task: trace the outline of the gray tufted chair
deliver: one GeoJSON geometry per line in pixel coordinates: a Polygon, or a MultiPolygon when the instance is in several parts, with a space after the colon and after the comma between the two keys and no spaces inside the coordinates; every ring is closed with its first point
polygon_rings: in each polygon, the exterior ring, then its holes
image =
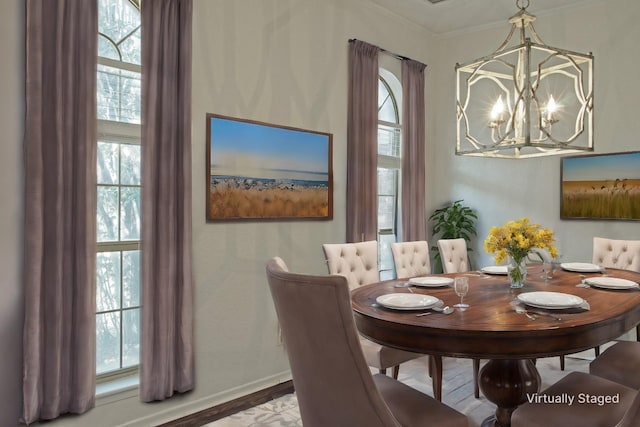
{"type": "Polygon", "coordinates": [[[428,241],[395,242],[390,244],[395,266],[397,278],[408,278],[416,276],[431,274],[431,270],[428,241]]]}
{"type": "Polygon", "coordinates": [[[452,273],[465,272],[469,270],[468,255],[466,242],[462,237],[457,239],[441,239],[436,242],[439,250],[441,260],[444,273],[452,273]]]}
{"type": "MultiPolygon", "coordinates": [[[[366,284],[374,283],[379,281],[378,262],[378,244],[376,240],[370,241],[351,243],[326,244],[322,245],[328,268],[329,274],[342,276],[346,278],[350,290],[366,284]]],[[[399,365],[404,362],[425,356],[422,354],[404,351],[381,345],[361,337],[361,345],[368,365],[378,369],[380,373],[385,373],[388,368],[393,367],[393,378],[397,379],[399,371],[399,365]]],[[[442,386],[434,382],[434,391],[442,386]]],[[[434,375],[434,381],[438,380],[434,375]]],[[[441,396],[436,395],[439,400],[441,396]]]]}
{"type": "Polygon", "coordinates": [[[468,427],[468,420],[463,414],[408,386],[387,376],[378,374],[372,376],[361,351],[351,306],[349,290],[345,277],[333,275],[329,276],[318,276],[290,273],[282,259],[277,257],[267,261],[266,272],[269,286],[284,338],[301,417],[305,427],[347,426],[358,427],[468,427]]]}

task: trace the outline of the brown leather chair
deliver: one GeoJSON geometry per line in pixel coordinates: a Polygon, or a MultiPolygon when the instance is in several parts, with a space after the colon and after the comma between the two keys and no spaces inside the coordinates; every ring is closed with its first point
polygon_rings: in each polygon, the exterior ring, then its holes
{"type": "Polygon", "coordinates": [[[580,372],[572,372],[554,384],[538,395],[530,396],[535,400],[526,403],[517,408],[512,414],[511,423],[512,427],[602,427],[606,426],[617,427],[636,427],[640,425],[637,417],[640,410],[640,399],[638,391],[600,377],[580,372]],[[600,405],[596,402],[588,403],[584,400],[587,395],[603,399],[607,396],[619,396],[619,402],[611,402],[600,405]],[[550,400],[545,403],[542,396],[550,400]],[[570,403],[567,398],[575,399],[570,403]]]}
{"type": "Polygon", "coordinates": [[[363,356],[353,316],[348,285],[345,277],[336,275],[317,276],[289,273],[283,260],[277,257],[268,261],[266,268],[268,281],[287,351],[302,421],[305,427],[398,427],[402,426],[467,427],[468,423],[466,416],[426,395],[385,375],[377,374],[372,376],[363,356]]]}
{"type": "Polygon", "coordinates": [[[640,391],[640,342],[626,341],[620,341],[608,348],[594,360],[589,364],[589,373],[614,381],[640,391]]]}

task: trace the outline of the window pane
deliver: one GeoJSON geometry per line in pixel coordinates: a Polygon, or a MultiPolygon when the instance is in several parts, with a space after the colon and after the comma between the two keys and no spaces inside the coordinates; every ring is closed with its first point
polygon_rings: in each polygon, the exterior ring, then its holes
{"type": "Polygon", "coordinates": [[[97,180],[98,184],[118,184],[118,144],[103,142],[98,142],[97,153],[97,180]]]}
{"type": "Polygon", "coordinates": [[[395,196],[379,196],[378,201],[379,205],[378,214],[378,226],[379,230],[395,230],[395,196]]]}
{"type": "Polygon", "coordinates": [[[121,184],[126,185],[140,185],[141,171],[140,172],[141,160],[141,153],[139,145],[126,144],[122,144],[121,149],[121,184]]]}
{"type": "Polygon", "coordinates": [[[397,109],[395,104],[395,100],[392,95],[386,83],[381,79],[379,79],[378,92],[378,119],[384,121],[392,123],[398,123],[397,109]]]}
{"type": "Polygon", "coordinates": [[[385,234],[381,233],[378,237],[379,243],[379,266],[380,270],[381,280],[385,280],[394,278],[394,263],[390,245],[391,243],[396,241],[396,237],[395,234],[385,234]]]}
{"type": "Polygon", "coordinates": [[[397,177],[398,171],[397,169],[383,168],[378,168],[378,195],[395,195],[397,190],[397,177]]]}
{"type": "Polygon", "coordinates": [[[139,327],[140,323],[140,309],[123,310],[123,339],[122,344],[123,348],[122,355],[123,360],[122,361],[123,368],[134,366],[139,364],[139,353],[140,331],[139,327]]]}
{"type": "MultiPolygon", "coordinates": [[[[98,31],[108,37],[115,43],[119,45],[122,41],[130,37],[130,34],[136,32],[139,39],[140,15],[139,10],[128,0],[100,0],[98,3],[99,7],[98,12],[98,31]]],[[[138,45],[138,52],[140,50],[138,45]]],[[[134,62],[138,64],[141,62],[134,62]]]]}
{"type": "Polygon", "coordinates": [[[111,40],[109,40],[103,36],[99,36],[98,41],[98,56],[115,60],[121,60],[121,58],[118,50],[111,40]]]}
{"type": "Polygon", "coordinates": [[[140,55],[141,51],[141,36],[140,38],[141,31],[139,26],[136,31],[131,34],[120,44],[120,48],[122,56],[122,61],[135,64],[141,64],[141,59],[140,55]]]}
{"type": "Polygon", "coordinates": [[[140,109],[141,90],[140,73],[120,69],[99,64],[97,78],[97,99],[98,119],[139,124],[141,116],[140,109]]]}
{"type": "Polygon", "coordinates": [[[121,272],[120,263],[120,252],[99,252],[96,257],[97,282],[96,307],[98,312],[116,309],[120,308],[120,276],[121,272]]]}
{"type": "Polygon", "coordinates": [[[96,315],[96,368],[98,374],[119,369],[120,367],[120,312],[111,312],[96,315]]]}
{"type": "Polygon", "coordinates": [[[139,251],[124,251],[122,260],[123,266],[122,272],[123,290],[123,299],[122,304],[124,308],[126,308],[140,305],[140,283],[139,279],[140,263],[139,251]]]}
{"type": "Polygon", "coordinates": [[[378,229],[395,231],[396,224],[395,223],[397,207],[397,183],[398,169],[378,168],[378,229]]]}
{"type": "Polygon", "coordinates": [[[400,129],[387,126],[379,124],[378,129],[378,154],[396,157],[400,157],[400,129]]]}
{"type": "Polygon", "coordinates": [[[121,240],[123,241],[140,239],[140,187],[121,187],[121,240]]]}
{"type": "Polygon", "coordinates": [[[112,186],[99,186],[97,189],[97,238],[98,242],[118,241],[118,187],[112,186]]]}

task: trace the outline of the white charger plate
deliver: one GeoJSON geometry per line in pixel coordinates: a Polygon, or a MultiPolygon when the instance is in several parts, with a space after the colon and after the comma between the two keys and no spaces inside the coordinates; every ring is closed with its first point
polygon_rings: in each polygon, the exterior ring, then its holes
{"type": "Polygon", "coordinates": [[[502,266],[497,265],[495,266],[487,266],[482,268],[481,271],[487,274],[500,275],[506,275],[508,274],[507,267],[506,265],[502,266]]]}
{"type": "Polygon", "coordinates": [[[584,304],[585,300],[575,295],[557,292],[539,291],[532,292],[528,292],[517,295],[518,300],[528,305],[539,308],[552,309],[565,309],[578,307],[584,304]]]}
{"type": "Polygon", "coordinates": [[[392,293],[379,296],[376,298],[376,302],[382,306],[389,308],[400,310],[404,310],[427,309],[432,307],[440,301],[438,298],[428,295],[408,293],[392,293]]]}
{"type": "Polygon", "coordinates": [[[601,272],[601,267],[597,265],[590,263],[572,262],[567,263],[560,263],[561,268],[568,271],[579,272],[601,272]]]}
{"type": "Polygon", "coordinates": [[[447,277],[440,277],[429,276],[425,277],[418,277],[410,278],[408,281],[410,284],[421,287],[439,287],[452,285],[455,281],[451,278],[447,277]]]}
{"type": "Polygon", "coordinates": [[[594,277],[585,279],[586,283],[594,287],[609,289],[622,290],[635,289],[640,287],[638,283],[628,280],[619,278],[609,277],[594,277]]]}

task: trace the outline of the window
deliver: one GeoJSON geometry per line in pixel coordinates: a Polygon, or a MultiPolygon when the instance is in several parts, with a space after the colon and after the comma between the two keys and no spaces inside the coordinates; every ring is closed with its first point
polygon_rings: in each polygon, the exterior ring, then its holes
{"type": "Polygon", "coordinates": [[[102,378],[135,370],[139,363],[140,323],[140,219],[141,163],[140,138],[141,84],[140,14],[137,2],[126,0],[99,0],[99,19],[97,89],[98,118],[97,165],[97,208],[96,307],[96,374],[102,378]]]}
{"type": "Polygon", "coordinates": [[[395,242],[397,237],[399,218],[399,199],[401,156],[401,135],[400,114],[397,101],[400,84],[393,74],[381,71],[378,88],[378,224],[379,262],[380,276],[382,280],[390,279],[395,277],[394,265],[390,247],[390,243],[395,242]]]}

